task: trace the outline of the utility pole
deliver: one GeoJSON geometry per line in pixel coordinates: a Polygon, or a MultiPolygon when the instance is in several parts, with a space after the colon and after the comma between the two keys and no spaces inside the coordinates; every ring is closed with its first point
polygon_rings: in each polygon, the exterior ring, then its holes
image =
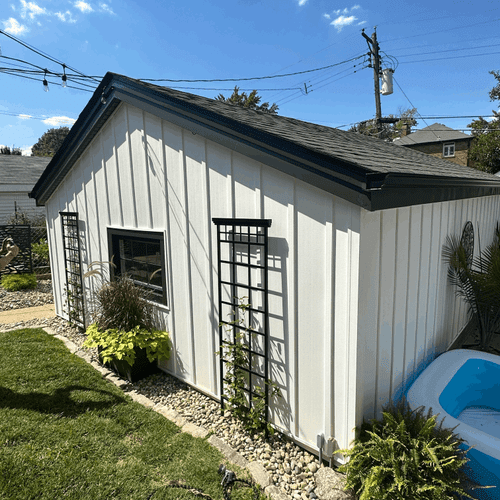
{"type": "Polygon", "coordinates": [[[379,46],[377,40],[376,28],[371,38],[365,33],[363,28],[362,35],[367,41],[370,52],[372,64],[374,71],[374,89],[375,93],[376,115],[376,128],[380,133],[381,127],[381,117],[382,119],[380,96],[380,67],[379,46]]]}

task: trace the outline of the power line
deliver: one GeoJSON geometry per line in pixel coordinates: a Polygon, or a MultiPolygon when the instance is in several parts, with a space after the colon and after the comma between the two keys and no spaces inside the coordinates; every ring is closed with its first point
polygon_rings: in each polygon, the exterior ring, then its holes
{"type": "Polygon", "coordinates": [[[442,60],[456,59],[485,56],[494,55],[500,54],[500,52],[490,52],[492,53],[487,53],[475,54],[456,56],[452,56],[440,58],[436,58],[420,60],[412,61],[401,61],[400,64],[409,64],[423,62],[439,61],[442,60]]]}
{"type": "Polygon", "coordinates": [[[472,24],[464,26],[455,27],[446,29],[414,35],[391,39],[384,40],[384,43],[394,41],[404,40],[417,37],[430,35],[434,34],[438,34],[459,29],[462,29],[495,22],[500,21],[500,17],[492,20],[472,24]]]}
{"type": "Polygon", "coordinates": [[[284,78],[284,77],[293,76],[315,72],[324,70],[357,60],[364,56],[364,54],[353,58],[329,65],[318,68],[291,73],[276,75],[272,75],[256,77],[237,78],[215,79],[150,79],[140,78],[141,81],[158,82],[168,82],[179,83],[183,82],[190,83],[194,83],[198,82],[202,83],[213,82],[228,82],[251,81],[267,79],[284,78]]]}
{"type": "MultiPolygon", "coordinates": [[[[44,58],[60,65],[64,68],[63,69],[67,68],[74,72],[86,77],[86,75],[68,65],[65,64],[31,45],[12,35],[7,33],[0,29],[0,34],[4,35],[28,49],[44,58]]],[[[92,77],[87,77],[93,79],[99,84],[101,82],[92,77]]]]}
{"type": "Polygon", "coordinates": [[[426,52],[399,55],[398,57],[407,57],[425,55],[433,54],[450,52],[454,52],[466,50],[473,50],[481,48],[487,48],[500,46],[500,44],[488,44],[490,45],[485,45],[474,47],[450,49],[438,51],[426,52]]]}

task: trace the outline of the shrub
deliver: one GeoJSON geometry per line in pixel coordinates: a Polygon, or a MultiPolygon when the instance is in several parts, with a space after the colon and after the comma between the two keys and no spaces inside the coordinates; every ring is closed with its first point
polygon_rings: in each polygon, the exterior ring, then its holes
{"type": "Polygon", "coordinates": [[[25,289],[32,289],[36,288],[37,284],[37,277],[33,274],[12,274],[10,275],[6,275],[1,278],[0,283],[2,287],[9,291],[17,291],[25,289]]]}
{"type": "Polygon", "coordinates": [[[341,467],[341,471],[347,474],[346,489],[351,489],[358,495],[360,500],[392,500],[421,499],[438,500],[458,498],[473,498],[466,492],[469,484],[461,468],[467,463],[466,452],[459,447],[463,442],[451,429],[443,428],[443,421],[437,424],[437,416],[431,414],[431,409],[425,415],[422,407],[412,411],[404,399],[397,405],[391,405],[383,409],[383,419],[363,423],[353,443],[353,449],[341,451],[350,458],[349,462],[341,467]]]}
{"type": "Polygon", "coordinates": [[[33,256],[34,260],[36,260],[40,263],[49,263],[49,249],[47,239],[43,239],[38,242],[31,244],[31,249],[33,256]]]}

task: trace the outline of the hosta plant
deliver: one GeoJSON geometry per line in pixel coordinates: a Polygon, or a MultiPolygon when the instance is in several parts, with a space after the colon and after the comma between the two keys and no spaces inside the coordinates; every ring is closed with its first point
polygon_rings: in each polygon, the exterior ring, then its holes
{"type": "Polygon", "coordinates": [[[349,457],[349,461],[339,469],[347,475],[346,489],[351,489],[359,496],[359,500],[436,500],[472,498],[468,493],[469,484],[462,469],[467,462],[466,451],[459,446],[464,442],[449,429],[443,427],[443,421],[438,423],[437,416],[431,414],[431,410],[425,413],[423,409],[411,410],[405,399],[397,405],[392,405],[384,408],[382,419],[363,423],[357,434],[351,449],[341,451],[349,457]]]}

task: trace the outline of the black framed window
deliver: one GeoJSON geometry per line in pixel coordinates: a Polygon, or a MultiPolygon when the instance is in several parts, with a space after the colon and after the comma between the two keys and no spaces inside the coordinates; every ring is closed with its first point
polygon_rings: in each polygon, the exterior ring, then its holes
{"type": "Polygon", "coordinates": [[[112,270],[112,276],[128,276],[138,285],[144,288],[148,293],[150,300],[163,304],[167,304],[166,283],[166,262],[163,233],[113,229],[108,229],[108,238],[110,258],[116,266],[112,270]]]}

